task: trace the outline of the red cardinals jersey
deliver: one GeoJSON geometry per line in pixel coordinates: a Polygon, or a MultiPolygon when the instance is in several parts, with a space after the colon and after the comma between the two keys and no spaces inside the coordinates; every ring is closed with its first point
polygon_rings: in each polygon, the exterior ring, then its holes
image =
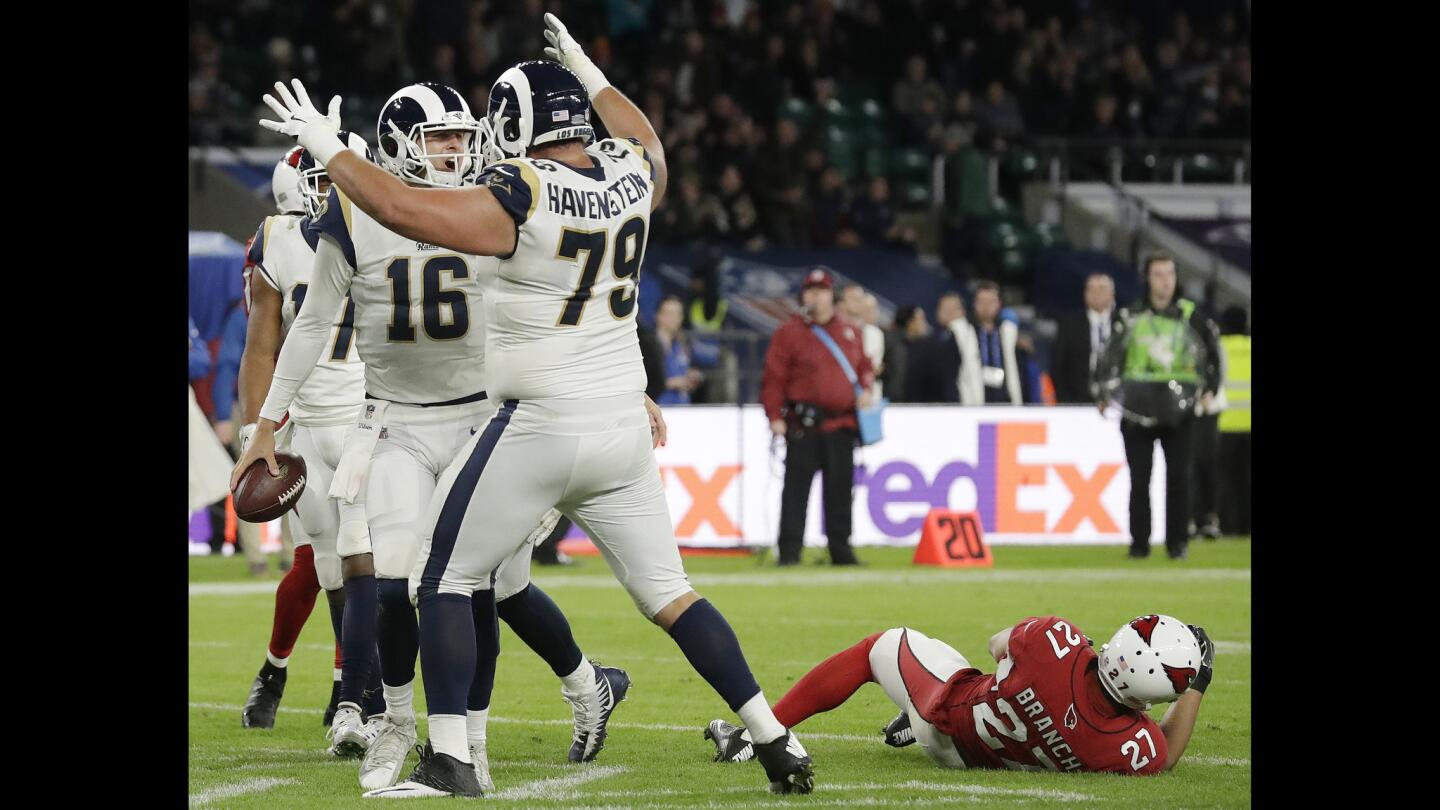
{"type": "MultiPolygon", "coordinates": [[[[1106,694],[1098,676],[1098,656],[1079,629],[1061,617],[1051,616],[1025,619],[1012,628],[1006,655],[993,675],[970,669],[959,671],[935,693],[915,702],[922,716],[951,738],[969,767],[1102,772],[1149,775],[1162,771],[1167,758],[1166,741],[1157,723],[1146,714],[1118,706],[1106,694]]],[[[908,650],[901,648],[902,672],[908,650]]]]}

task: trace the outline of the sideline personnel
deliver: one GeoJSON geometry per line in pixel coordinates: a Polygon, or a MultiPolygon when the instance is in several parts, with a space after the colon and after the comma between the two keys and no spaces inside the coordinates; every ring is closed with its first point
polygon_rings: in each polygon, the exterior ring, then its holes
{"type": "Polygon", "coordinates": [[[859,565],[850,544],[854,454],[858,431],[855,408],[868,406],[875,373],[862,348],[860,327],[837,313],[830,274],[818,267],[808,273],[801,292],[804,313],[792,316],[773,334],[763,372],[761,398],[773,435],[786,437],[787,450],[778,544],[779,565],[792,565],[800,562],[811,482],[816,471],[821,469],[825,519],[824,525],[832,565],[859,565]],[[812,330],[818,325],[836,342],[857,376],[864,393],[857,404],[855,389],[836,358],[812,330]]]}

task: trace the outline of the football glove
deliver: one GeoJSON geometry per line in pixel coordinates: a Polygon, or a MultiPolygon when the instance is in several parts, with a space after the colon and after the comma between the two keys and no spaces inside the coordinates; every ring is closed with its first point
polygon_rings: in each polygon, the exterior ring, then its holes
{"type": "Polygon", "coordinates": [[[1198,673],[1189,687],[1203,694],[1212,680],[1215,654],[1215,646],[1202,627],[1195,625],[1187,625],[1194,634],[1200,646],[1202,660],[1198,673]]]}
{"type": "Polygon", "coordinates": [[[551,46],[544,49],[546,55],[575,73],[585,87],[591,100],[604,88],[611,86],[603,73],[584,52],[582,47],[568,32],[567,28],[554,14],[547,12],[544,16],[547,27],[544,36],[551,46]]]}
{"type": "Polygon", "coordinates": [[[300,80],[291,79],[295,92],[293,96],[282,82],[276,82],[274,86],[281,100],[267,93],[262,100],[280,117],[279,121],[263,119],[258,123],[266,129],[296,138],[299,145],[303,147],[323,166],[338,153],[345,150],[346,146],[339,138],[341,97],[335,96],[330,100],[327,113],[323,114],[312,104],[300,80]]]}

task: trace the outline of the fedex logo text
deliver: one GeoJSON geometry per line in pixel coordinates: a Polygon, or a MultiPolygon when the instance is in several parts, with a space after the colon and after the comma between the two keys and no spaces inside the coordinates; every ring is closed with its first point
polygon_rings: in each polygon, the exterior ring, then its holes
{"type": "Polygon", "coordinates": [[[1101,463],[1087,476],[1074,464],[1020,463],[1018,450],[1025,445],[1046,445],[1047,424],[1017,422],[979,425],[978,458],[973,462],[954,460],[941,466],[930,481],[914,463],[898,460],[881,464],[872,471],[858,466],[856,471],[857,501],[863,500],[873,525],[886,536],[899,537],[916,534],[923,524],[924,512],[933,507],[954,507],[949,494],[958,480],[967,479],[974,486],[976,507],[986,533],[1061,534],[1073,532],[1087,519],[1099,533],[1119,533],[1119,528],[1100,499],[1122,466],[1118,463],[1101,463]],[[1053,524],[1047,527],[1045,512],[1024,510],[1019,505],[1020,487],[1046,487],[1052,470],[1068,493],[1069,505],[1053,524]],[[902,518],[891,518],[891,505],[912,504],[923,507],[902,518]]]}

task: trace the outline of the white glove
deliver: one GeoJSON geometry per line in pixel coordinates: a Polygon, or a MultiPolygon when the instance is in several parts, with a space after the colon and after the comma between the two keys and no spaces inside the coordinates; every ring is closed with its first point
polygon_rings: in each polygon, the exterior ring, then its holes
{"type": "Polygon", "coordinates": [[[603,89],[611,86],[601,70],[593,63],[560,20],[551,13],[547,12],[544,17],[548,29],[543,34],[552,47],[544,48],[545,54],[575,73],[585,87],[591,100],[603,89]]]}
{"type": "Polygon", "coordinates": [[[293,96],[282,82],[276,82],[274,86],[283,104],[267,92],[262,100],[280,117],[280,121],[260,120],[259,124],[268,130],[298,138],[297,142],[304,148],[322,165],[328,164],[333,157],[347,147],[339,138],[341,97],[337,96],[331,98],[327,114],[322,114],[312,104],[300,80],[291,79],[295,92],[293,96]]]}
{"type": "Polygon", "coordinates": [[[240,449],[242,456],[247,448],[257,429],[257,424],[252,422],[244,425],[239,429],[240,449]]]}

